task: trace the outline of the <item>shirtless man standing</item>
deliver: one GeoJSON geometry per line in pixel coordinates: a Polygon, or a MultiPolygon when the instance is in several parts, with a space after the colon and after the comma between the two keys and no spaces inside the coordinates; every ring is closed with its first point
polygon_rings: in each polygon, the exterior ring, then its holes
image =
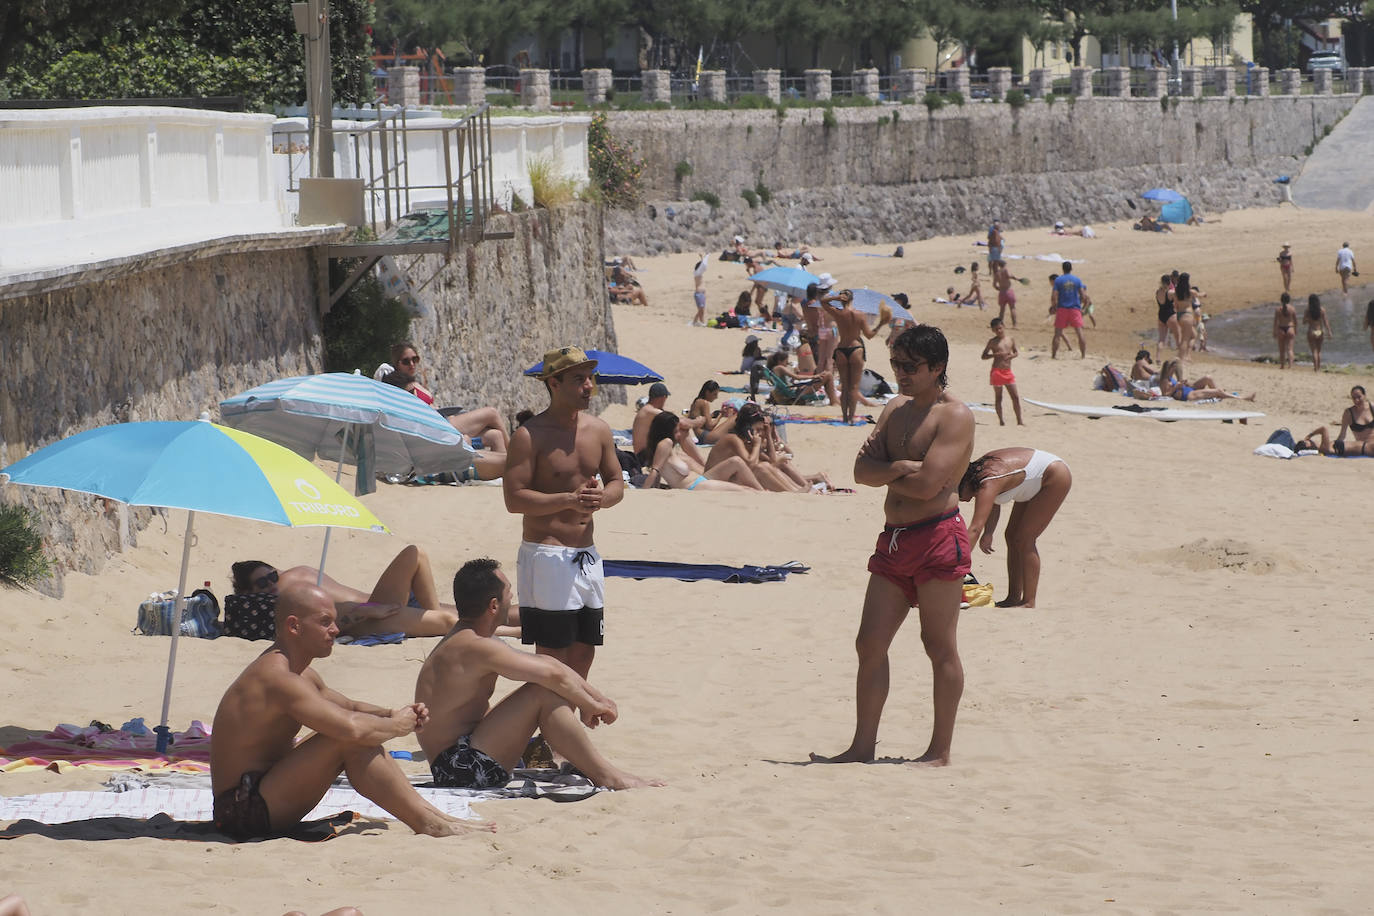
{"type": "Polygon", "coordinates": [[[517,429],[511,441],[503,482],[506,510],[523,516],[521,545],[517,560],[517,583],[523,644],[535,644],[538,653],[552,656],[586,678],[604,633],[604,576],[601,558],[593,544],[594,513],[618,504],[624,496],[624,484],[610,429],[604,421],[585,413],[595,389],[594,372],[598,361],[589,359],[581,348],[565,347],[546,352],[540,376],[550,394],[550,406],[517,429]]]}
{"type": "Polygon", "coordinates": [[[382,745],[386,740],[420,732],[429,717],[423,702],[390,710],[351,700],[325,686],[321,676],[309,667],[314,659],[330,656],[337,632],[334,601],[319,587],[297,586],[280,592],[275,609],[276,641],[242,672],[225,693],[214,717],[211,768],[216,828],[240,841],[281,835],[315,807],[342,770],[360,793],[400,819],[418,834],[450,835],[475,826],[445,814],[422,799],[382,745]],[[316,733],[298,745],[294,741],[302,726],[316,733]]]}
{"type": "Polygon", "coordinates": [[[1013,338],[1007,334],[1004,323],[1001,318],[993,318],[990,325],[994,335],[987,343],[981,355],[981,359],[993,361],[989,379],[995,393],[995,408],[999,421],[999,425],[1005,425],[1003,410],[1003,387],[1009,393],[1018,426],[1023,425],[1021,405],[1011,364],[1011,360],[1019,356],[1019,351],[1013,338]]]}
{"type": "Polygon", "coordinates": [[[863,485],[888,488],[884,508],[886,524],[868,564],[870,575],[857,640],[856,727],[850,747],[835,757],[810,756],[815,763],[869,762],[874,759],[880,719],[889,689],[888,647],[913,606],[918,606],[922,641],[932,664],[934,720],[930,744],[916,763],[939,766],[949,764],[953,729],[965,679],[955,640],[964,577],[970,569],[970,543],[959,509],[958,485],[973,449],[974,421],[968,406],[947,390],[948,343],[937,327],[918,325],[903,332],[893,344],[891,363],[900,394],[886,406],[876,429],[858,453],[854,468],[855,481],[863,485]]]}
{"type": "Polygon", "coordinates": [[[460,620],[425,660],[416,684],[416,703],[432,710],[428,727],[418,735],[437,786],[480,789],[504,786],[537,727],[552,746],[597,786],[619,789],[663,784],[618,770],[593,747],[585,729],[615,722],[618,716],[617,706],[566,665],[549,656],[524,653],[493,637],[498,627],[505,625],[512,599],[512,588],[494,559],[469,560],[454,577],[454,596],[460,620]],[[499,676],[525,683],[492,707],[488,705],[499,676]]]}
{"type": "Polygon", "coordinates": [[[1016,278],[1010,274],[1008,266],[1004,260],[998,259],[992,263],[992,284],[998,295],[999,319],[1005,320],[1006,312],[1010,309],[1012,328],[1017,327],[1016,310],[1016,296],[1011,284],[1016,278]]]}

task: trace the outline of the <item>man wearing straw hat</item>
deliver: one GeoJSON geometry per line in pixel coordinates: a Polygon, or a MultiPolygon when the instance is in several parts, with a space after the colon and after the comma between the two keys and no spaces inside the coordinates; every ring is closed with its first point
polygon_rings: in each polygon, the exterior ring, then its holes
{"type": "Polygon", "coordinates": [[[604,576],[601,558],[593,544],[595,512],[621,502],[625,490],[610,428],[604,421],[585,412],[595,391],[594,372],[597,364],[579,347],[562,347],[546,352],[539,378],[544,381],[550,397],[550,406],[517,429],[509,445],[503,485],[507,511],[523,516],[521,545],[517,560],[517,590],[523,643],[536,645],[536,652],[557,658],[586,679],[604,630],[604,576]]]}

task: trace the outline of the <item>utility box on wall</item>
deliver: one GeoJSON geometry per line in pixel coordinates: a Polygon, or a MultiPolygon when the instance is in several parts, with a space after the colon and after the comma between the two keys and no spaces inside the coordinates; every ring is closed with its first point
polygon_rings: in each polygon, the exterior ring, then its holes
{"type": "Polygon", "coordinates": [[[300,182],[300,204],[298,221],[300,225],[332,225],[341,223],[352,226],[363,226],[365,219],[363,200],[364,179],[342,178],[302,178],[300,182]]]}

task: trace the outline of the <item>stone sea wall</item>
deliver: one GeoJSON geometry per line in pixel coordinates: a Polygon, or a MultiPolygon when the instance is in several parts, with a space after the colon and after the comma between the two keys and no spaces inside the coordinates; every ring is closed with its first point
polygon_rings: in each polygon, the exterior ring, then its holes
{"type": "Polygon", "coordinates": [[[1297,173],[1306,151],[1359,100],[1351,95],[1160,100],[1099,98],[1050,104],[1037,100],[1019,108],[984,101],[928,112],[922,104],[832,109],[833,126],[825,126],[823,109],[788,109],[782,118],[774,110],[625,112],[611,115],[612,132],[645,159],[646,205],[632,211],[612,211],[607,222],[607,251],[621,253],[719,249],[737,232],[759,245],[778,241],[815,244],[889,243],[981,228],[995,215],[1012,228],[1063,221],[1100,222],[1139,214],[1129,205],[1144,188],[1163,184],[1185,193],[1202,212],[1278,202],[1274,176],[1297,173]],[[772,202],[751,209],[740,193],[761,184],[772,192],[772,202]],[[717,194],[723,204],[712,216],[704,204],[681,205],[699,190],[717,194]],[[678,181],[678,164],[686,162],[691,172],[678,181]]]}
{"type": "MultiPolygon", "coordinates": [[[[252,252],[211,244],[134,258],[0,290],[0,467],[44,445],[87,428],[134,420],[193,420],[204,410],[217,419],[220,399],[275,378],[322,372],[323,354],[313,250],[299,239],[279,242],[258,239],[252,252]]],[[[541,383],[519,375],[551,346],[573,344],[596,349],[615,349],[614,329],[602,278],[601,212],[594,204],[575,204],[557,212],[537,211],[502,218],[492,229],[513,231],[514,237],[461,248],[453,262],[427,255],[409,268],[413,285],[429,282],[421,294],[432,310],[412,323],[412,337],[423,353],[442,404],[495,404],[509,417],[524,405],[539,410],[547,403],[541,383]]],[[[0,501],[25,503],[40,512],[49,555],[58,571],[44,591],[61,594],[63,569],[96,572],[109,555],[133,543],[154,514],[78,494],[1,485],[0,501]]],[[[623,389],[607,388],[593,407],[624,396],[623,389]]]]}

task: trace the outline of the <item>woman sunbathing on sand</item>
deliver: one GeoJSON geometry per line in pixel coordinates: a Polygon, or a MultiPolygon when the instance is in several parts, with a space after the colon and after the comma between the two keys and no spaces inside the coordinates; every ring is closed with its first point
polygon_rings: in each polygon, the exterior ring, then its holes
{"type": "Polygon", "coordinates": [[[958,492],[960,501],[974,500],[974,512],[968,527],[969,540],[987,554],[993,553],[993,540],[1002,505],[1014,502],[1006,528],[1008,596],[995,604],[1000,607],[1035,607],[1040,568],[1037,538],[1044,532],[1071,489],[1072,479],[1068,465],[1055,455],[1032,448],[1015,447],[995,450],[970,463],[959,484],[958,492]]]}
{"type": "MultiPolygon", "coordinates": [[[[368,594],[324,576],[319,584],[335,603],[340,634],[355,636],[402,632],[409,636],[444,636],[457,621],[456,607],[439,602],[428,556],[421,548],[410,544],[396,556],[368,594]]],[[[231,579],[234,595],[273,594],[292,586],[315,586],[319,569],[303,566],[280,570],[265,561],[250,560],[231,564],[231,579]]]]}
{"type": "Polygon", "coordinates": [[[646,447],[638,456],[647,473],[641,488],[652,489],[663,483],[675,489],[729,491],[760,490],[764,488],[748,465],[740,457],[732,457],[717,463],[708,471],[694,461],[679,448],[680,438],[688,433],[675,413],[664,410],[654,417],[649,430],[646,447]]]}
{"type": "Polygon", "coordinates": [[[720,421],[719,411],[713,411],[712,404],[719,398],[720,384],[714,380],[706,380],[700,389],[688,412],[688,419],[701,418],[703,422],[701,428],[703,435],[709,433],[720,421]]]}
{"type": "Polygon", "coordinates": [[[742,459],[765,489],[776,492],[805,492],[818,482],[830,485],[824,474],[802,475],[792,465],[788,457],[777,449],[777,441],[773,435],[770,421],[755,402],[745,402],[740,408],[730,432],[724,435],[711,450],[706,465],[707,474],[733,457],[742,459]]]}
{"type": "Polygon", "coordinates": [[[1162,394],[1184,402],[1214,399],[1241,399],[1249,401],[1255,401],[1255,393],[1246,396],[1236,395],[1219,388],[1210,376],[1199,376],[1189,383],[1183,379],[1181,363],[1177,360],[1167,360],[1160,368],[1158,386],[1162,394]]]}
{"type": "Polygon", "coordinates": [[[1364,387],[1357,385],[1352,388],[1350,394],[1352,406],[1345,409],[1342,414],[1340,430],[1335,441],[1331,443],[1331,452],[1342,456],[1374,455],[1374,410],[1369,401],[1364,387]],[[1352,442],[1345,442],[1347,431],[1351,434],[1352,442]]]}

